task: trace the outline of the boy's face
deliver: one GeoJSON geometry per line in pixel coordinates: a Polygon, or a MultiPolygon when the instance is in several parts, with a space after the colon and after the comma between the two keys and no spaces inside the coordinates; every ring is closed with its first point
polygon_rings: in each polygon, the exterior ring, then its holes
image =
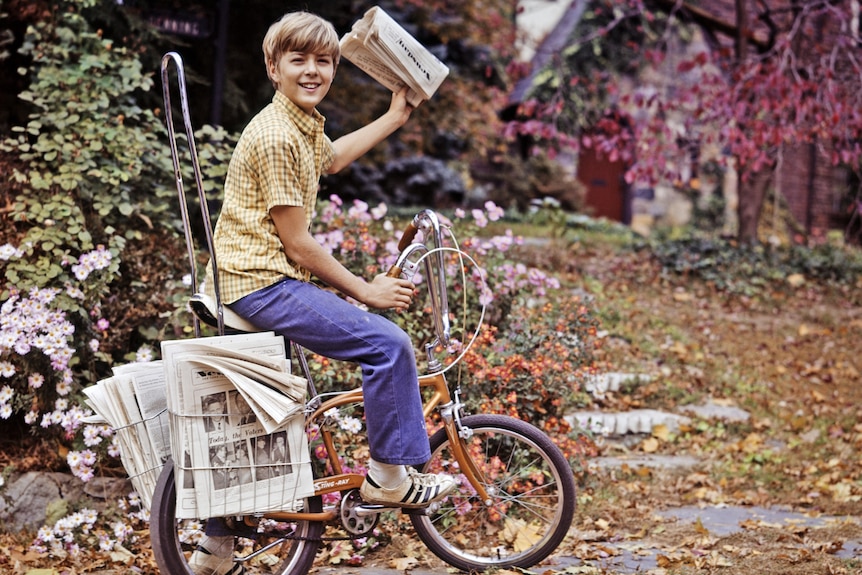
{"type": "Polygon", "coordinates": [[[272,62],[268,64],[270,76],[277,85],[277,90],[310,115],[316,106],[322,101],[330,89],[335,73],[335,64],[333,59],[330,55],[298,52],[288,52],[283,54],[277,64],[272,62]]]}

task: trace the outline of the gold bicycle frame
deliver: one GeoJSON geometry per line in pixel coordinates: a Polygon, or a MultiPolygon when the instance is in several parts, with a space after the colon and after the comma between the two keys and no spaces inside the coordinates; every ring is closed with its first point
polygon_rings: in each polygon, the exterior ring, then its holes
{"type": "MultiPolygon", "coordinates": [[[[424,402],[423,413],[427,419],[435,409],[441,408],[443,423],[454,458],[459,463],[460,469],[483,502],[490,499],[485,487],[483,475],[467,451],[458,431],[458,427],[454,416],[449,412],[445,412],[445,408],[452,405],[452,399],[446,379],[442,373],[419,376],[419,385],[423,388],[431,388],[431,396],[424,402]]],[[[321,427],[320,432],[327,456],[334,473],[314,480],[315,496],[352,489],[359,488],[364,480],[364,475],[355,473],[343,473],[336,446],[330,430],[321,427]]],[[[361,388],[339,394],[323,402],[306,420],[307,424],[318,421],[331,409],[363,402],[363,394],[361,388]]],[[[286,522],[295,521],[332,521],[339,515],[335,509],[319,512],[272,512],[264,514],[265,518],[286,522]]]]}

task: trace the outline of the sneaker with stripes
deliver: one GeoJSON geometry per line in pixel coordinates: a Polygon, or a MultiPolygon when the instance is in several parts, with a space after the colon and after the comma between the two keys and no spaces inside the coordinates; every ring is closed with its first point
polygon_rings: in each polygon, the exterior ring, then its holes
{"type": "Polygon", "coordinates": [[[431,504],[442,500],[454,490],[456,486],[455,480],[449,476],[441,474],[423,474],[410,467],[406,480],[398,486],[393,488],[384,488],[374,481],[371,477],[367,475],[360,489],[360,495],[366,503],[402,508],[415,509],[426,507],[431,504]]]}

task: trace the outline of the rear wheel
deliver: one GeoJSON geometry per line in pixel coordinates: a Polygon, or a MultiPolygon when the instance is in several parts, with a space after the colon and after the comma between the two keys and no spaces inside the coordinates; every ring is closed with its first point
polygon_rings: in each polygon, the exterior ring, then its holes
{"type": "MultiPolygon", "coordinates": [[[[261,520],[255,538],[238,538],[233,561],[240,561],[249,575],[304,575],[311,567],[320,544],[323,523],[306,521],[284,523],[261,520]]],[[[168,460],[160,476],[154,493],[151,514],[151,543],[156,561],[162,573],[174,575],[195,573],[187,562],[204,533],[205,520],[176,519],[176,491],[172,459],[168,460]]],[[[305,500],[305,508],[309,511],[321,511],[321,497],[313,497],[305,500]]]]}
{"type": "Polygon", "coordinates": [[[489,414],[468,416],[462,419],[463,426],[472,430],[472,436],[462,441],[484,479],[484,486],[491,499],[482,502],[459,468],[444,429],[439,430],[430,439],[432,456],[422,471],[449,474],[456,477],[459,487],[444,502],[436,515],[410,515],[417,534],[430,550],[448,564],[466,571],[481,571],[494,568],[518,567],[525,568],[535,565],[553,553],[565,537],[572,522],[576,501],[575,483],[571,468],[563,454],[543,432],[528,423],[506,416],[489,414]]]}

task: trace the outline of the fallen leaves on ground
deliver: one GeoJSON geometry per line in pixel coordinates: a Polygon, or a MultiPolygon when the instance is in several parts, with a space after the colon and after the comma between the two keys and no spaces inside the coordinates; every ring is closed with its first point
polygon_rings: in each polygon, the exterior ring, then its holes
{"type": "Polygon", "coordinates": [[[651,382],[602,398],[602,409],[623,410],[636,406],[680,413],[681,406],[706,402],[745,409],[751,417],[746,421],[692,419],[673,431],[658,426],[634,443],[604,442],[604,454],[618,454],[611,449],[633,450],[649,455],[690,455],[701,461],[695,468],[672,470],[626,466],[596,473],[584,483],[576,527],[561,554],[575,555],[604,574],[631,573],[613,563],[614,550],[627,549],[631,557],[652,557],[655,574],[849,575],[862,573],[862,560],[837,556],[848,543],[862,541],[862,393],[862,293],[837,286],[818,285],[806,277],[790,276],[784,288],[755,297],[723,294],[706,284],[664,277],[651,262],[634,262],[634,256],[587,253],[580,269],[591,285],[602,285],[594,304],[609,317],[620,317],[614,325],[604,325],[608,335],[603,359],[611,370],[652,375],[651,382]],[[848,518],[826,526],[792,523],[772,524],[754,519],[742,521],[731,535],[716,536],[707,520],[680,522],[657,516],[657,512],[683,506],[727,507],[773,507],[816,517],[833,516],[848,518]],[[595,516],[605,517],[608,529],[595,529],[595,516]]]}

